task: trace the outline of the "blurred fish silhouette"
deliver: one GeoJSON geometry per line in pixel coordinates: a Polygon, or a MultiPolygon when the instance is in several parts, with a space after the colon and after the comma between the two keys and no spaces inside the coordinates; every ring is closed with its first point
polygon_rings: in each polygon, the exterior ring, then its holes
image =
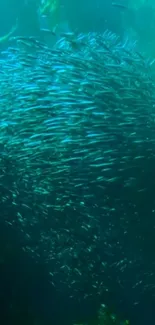
{"type": "Polygon", "coordinates": [[[129,8],[127,6],[120,3],[112,2],[112,6],[115,7],[126,10],[127,9],[129,8]]]}
{"type": "Polygon", "coordinates": [[[9,39],[14,33],[17,29],[18,27],[18,20],[17,18],[16,23],[11,29],[8,33],[1,37],[0,38],[0,43],[2,43],[8,40],[9,40],[9,39]]]}

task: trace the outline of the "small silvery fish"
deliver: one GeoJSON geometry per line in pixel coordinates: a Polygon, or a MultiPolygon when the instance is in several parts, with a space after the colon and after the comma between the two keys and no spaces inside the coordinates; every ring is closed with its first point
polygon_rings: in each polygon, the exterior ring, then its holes
{"type": "Polygon", "coordinates": [[[155,96],[155,85],[151,73],[151,66],[139,52],[134,41],[121,43],[116,34],[106,31],[102,34],[92,33],[75,35],[71,33],[64,33],[52,49],[33,37],[15,37],[13,44],[1,55],[0,92],[0,138],[1,152],[0,156],[1,222],[4,221],[8,227],[15,229],[22,241],[22,249],[37,262],[46,264],[50,282],[60,292],[81,299],[89,299],[93,296],[99,300],[101,295],[113,290],[113,282],[123,289],[130,278],[131,288],[143,281],[143,290],[149,290],[149,275],[144,277],[143,262],[147,260],[145,272],[155,272],[151,262],[147,270],[148,257],[139,247],[145,244],[145,228],[150,223],[149,218],[141,223],[140,214],[136,202],[145,206],[152,186],[154,189],[154,183],[151,179],[151,171],[148,166],[154,166],[155,152],[155,114],[154,110],[155,96]],[[134,200],[137,194],[138,200],[134,200]]]}

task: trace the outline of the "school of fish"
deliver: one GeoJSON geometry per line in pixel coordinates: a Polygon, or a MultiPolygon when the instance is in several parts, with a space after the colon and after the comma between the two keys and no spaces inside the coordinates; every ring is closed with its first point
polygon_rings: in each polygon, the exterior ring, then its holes
{"type": "MultiPolygon", "coordinates": [[[[145,173],[143,161],[149,161],[154,158],[155,132],[155,85],[151,72],[153,61],[147,60],[137,51],[136,43],[131,43],[127,40],[122,43],[116,35],[106,31],[102,34],[91,33],[75,35],[71,33],[63,33],[52,49],[33,37],[15,37],[10,40],[10,47],[0,55],[0,101],[1,105],[0,118],[0,171],[1,205],[5,224],[19,230],[24,251],[29,253],[37,261],[41,260],[47,264],[51,284],[61,291],[68,290],[71,298],[80,291],[85,299],[89,296],[108,292],[113,274],[117,274],[117,281],[121,287],[125,285],[125,275],[121,278],[121,274],[132,270],[132,265],[140,264],[143,257],[140,249],[134,248],[134,254],[128,254],[124,247],[128,247],[130,222],[123,211],[124,203],[118,193],[126,193],[134,187],[138,193],[147,191],[146,186],[138,187],[136,179],[145,173]],[[114,199],[113,192],[118,194],[114,199]],[[118,211],[122,212],[118,219],[118,211]]],[[[144,291],[141,274],[133,276],[133,289],[141,284],[144,291]]],[[[152,288],[147,278],[145,285],[152,288]]]]}

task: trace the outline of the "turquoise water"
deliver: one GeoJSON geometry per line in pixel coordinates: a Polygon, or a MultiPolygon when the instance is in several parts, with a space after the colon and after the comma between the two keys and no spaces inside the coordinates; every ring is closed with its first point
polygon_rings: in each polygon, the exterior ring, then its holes
{"type": "Polygon", "coordinates": [[[154,130],[154,96],[153,63],[144,58],[154,55],[154,43],[155,14],[151,2],[147,2],[135,9],[130,2],[123,0],[113,6],[110,0],[102,1],[63,0],[59,4],[59,17],[56,28],[52,31],[52,17],[39,15],[39,2],[34,0],[9,0],[0,2],[0,37],[6,35],[17,22],[17,27],[12,37],[20,36],[18,50],[11,52],[8,47],[16,48],[16,43],[10,43],[8,39],[0,43],[1,49],[1,71],[0,158],[0,324],[30,324],[34,325],[51,324],[81,324],[98,323],[97,314],[100,304],[107,304],[110,313],[116,314],[120,320],[129,319],[131,324],[154,324],[155,285],[154,238],[155,225],[154,174],[155,149],[154,130]],[[103,33],[108,29],[111,33],[105,34],[106,42],[100,44],[100,51],[94,46],[96,34],[103,33]],[[84,38],[82,43],[74,41],[79,33],[90,34],[92,54],[84,38]],[[56,42],[62,37],[67,41],[61,44],[63,48],[55,47],[56,42]],[[31,36],[36,40],[42,42],[38,48],[31,36]],[[118,34],[122,43],[116,48],[118,34]],[[48,142],[49,129],[53,140],[48,142]],[[50,113],[50,104],[55,111],[50,113]],[[134,45],[135,39],[137,43],[136,51],[134,45]],[[42,130],[42,121],[46,127],[42,130]],[[43,130],[46,133],[42,141],[43,130]],[[18,144],[19,138],[23,147],[18,144]],[[102,83],[104,86],[100,95],[102,83]],[[114,107],[118,109],[113,114],[114,107]],[[30,149],[28,141],[30,134],[30,140],[30,149]],[[122,115],[118,116],[118,110],[122,115]]]}

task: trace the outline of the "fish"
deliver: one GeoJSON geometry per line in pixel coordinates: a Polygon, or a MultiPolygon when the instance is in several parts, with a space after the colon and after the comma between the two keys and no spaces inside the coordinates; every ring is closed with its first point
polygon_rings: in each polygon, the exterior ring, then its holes
{"type": "Polygon", "coordinates": [[[59,39],[51,48],[34,37],[15,36],[11,38],[9,48],[1,53],[0,94],[0,142],[2,150],[0,157],[1,218],[6,226],[16,230],[22,240],[22,250],[37,262],[46,264],[50,284],[60,292],[66,292],[70,297],[89,300],[93,294],[95,298],[113,290],[114,283],[118,283],[121,288],[127,288],[129,271],[131,288],[134,292],[134,301],[138,300],[135,283],[143,283],[140,287],[154,291],[153,280],[149,278],[149,271],[154,273],[154,266],[149,262],[143,251],[138,248],[147,243],[144,228],[148,227],[149,219],[142,223],[135,196],[141,202],[150,189],[151,178],[147,183],[149,163],[154,165],[155,151],[155,113],[154,109],[155,95],[155,84],[148,61],[144,55],[140,55],[135,42],[122,43],[118,36],[108,31],[101,34],[94,32],[85,34],[63,33],[59,39]],[[145,258],[147,262],[145,271],[148,275],[143,277],[143,267],[145,258]]]}
{"type": "Polygon", "coordinates": [[[112,6],[118,8],[127,10],[125,9],[128,9],[128,6],[120,3],[114,2],[112,2],[112,6]]]}
{"type": "Polygon", "coordinates": [[[40,31],[46,34],[47,34],[51,35],[56,36],[56,34],[54,30],[51,30],[46,28],[42,28],[40,31]]]}
{"type": "Polygon", "coordinates": [[[14,34],[18,27],[18,20],[17,18],[16,23],[11,29],[8,33],[3,36],[0,37],[0,43],[2,43],[8,41],[13,34],[14,34]]]}

